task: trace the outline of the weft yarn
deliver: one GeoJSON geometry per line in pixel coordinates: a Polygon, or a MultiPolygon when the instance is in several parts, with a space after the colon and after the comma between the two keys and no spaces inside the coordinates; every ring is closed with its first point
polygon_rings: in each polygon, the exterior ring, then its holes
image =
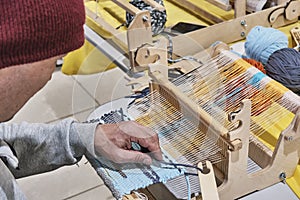
{"type": "Polygon", "coordinates": [[[287,48],[288,46],[288,39],[286,35],[282,32],[273,28],[268,28],[260,26],[255,26],[257,27],[252,28],[248,35],[247,36],[245,44],[245,51],[248,57],[258,61],[262,63],[264,65],[266,64],[270,56],[271,55],[276,51],[280,49],[287,48]]]}
{"type": "Polygon", "coordinates": [[[291,90],[295,92],[300,92],[300,52],[296,51],[295,49],[289,48],[283,48],[273,53],[270,57],[265,67],[268,76],[279,82],[291,90]]]}

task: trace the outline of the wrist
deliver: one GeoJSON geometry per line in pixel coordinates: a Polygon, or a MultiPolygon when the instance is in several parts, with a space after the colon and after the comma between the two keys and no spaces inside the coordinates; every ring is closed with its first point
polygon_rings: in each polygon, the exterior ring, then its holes
{"type": "Polygon", "coordinates": [[[109,130],[106,130],[107,125],[105,124],[99,124],[96,128],[95,134],[94,136],[94,140],[95,154],[98,158],[99,157],[102,155],[101,149],[106,148],[108,147],[106,146],[110,144],[109,140],[106,135],[105,132],[109,130]]]}
{"type": "Polygon", "coordinates": [[[75,155],[81,154],[81,156],[87,153],[87,151],[90,155],[95,156],[94,143],[94,137],[96,129],[98,125],[98,123],[82,123],[74,122],[72,128],[74,128],[74,136],[72,136],[72,140],[70,137],[70,141],[73,145],[75,150],[75,155]]]}

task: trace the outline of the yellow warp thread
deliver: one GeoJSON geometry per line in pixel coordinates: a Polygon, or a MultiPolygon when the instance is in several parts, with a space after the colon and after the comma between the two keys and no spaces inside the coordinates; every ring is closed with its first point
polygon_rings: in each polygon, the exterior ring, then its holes
{"type": "Polygon", "coordinates": [[[285,109],[280,105],[274,102],[273,102],[269,108],[259,115],[257,116],[252,116],[251,119],[252,121],[261,127],[264,131],[259,137],[262,142],[273,151],[279,136],[281,132],[287,128],[292,121],[295,115],[289,111],[285,109]],[[278,111],[282,113],[279,114],[281,118],[278,118],[274,119],[273,115],[278,111]],[[268,120],[265,119],[269,116],[268,120]]]}

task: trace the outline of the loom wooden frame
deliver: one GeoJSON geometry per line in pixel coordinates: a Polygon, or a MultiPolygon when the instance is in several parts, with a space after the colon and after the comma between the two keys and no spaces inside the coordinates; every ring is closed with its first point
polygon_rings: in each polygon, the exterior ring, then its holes
{"type": "MultiPolygon", "coordinates": [[[[265,152],[259,147],[264,145],[258,140],[249,144],[250,128],[250,122],[251,104],[250,100],[243,100],[241,103],[241,108],[239,112],[235,113],[231,113],[229,118],[233,122],[239,122],[240,126],[236,129],[232,131],[228,131],[211,117],[202,109],[190,100],[165,77],[162,76],[160,72],[154,71],[151,75],[154,84],[151,88],[158,91],[169,102],[189,119],[196,124],[200,122],[199,128],[204,131],[208,129],[212,130],[216,133],[220,134],[220,139],[229,145],[229,149],[226,150],[227,158],[225,166],[214,165],[215,174],[222,183],[218,188],[220,199],[227,200],[235,199],[250,193],[270,186],[283,180],[281,176],[284,174],[285,178],[292,177],[300,158],[300,112],[297,113],[293,121],[288,128],[281,133],[279,137],[273,153],[265,152]],[[251,174],[247,174],[247,164],[248,156],[258,164],[262,169],[251,174]]],[[[163,192],[154,189],[153,194],[163,192]]]]}

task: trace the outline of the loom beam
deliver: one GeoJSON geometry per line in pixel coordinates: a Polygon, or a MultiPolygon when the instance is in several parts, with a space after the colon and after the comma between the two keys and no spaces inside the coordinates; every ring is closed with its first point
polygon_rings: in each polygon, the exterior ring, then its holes
{"type": "MultiPolygon", "coordinates": [[[[203,29],[198,30],[174,37],[173,40],[174,46],[175,48],[177,43],[181,44],[180,42],[186,38],[193,39],[195,43],[194,45],[200,45],[204,48],[208,48],[210,45],[216,41],[222,41],[226,43],[230,43],[244,39],[251,29],[256,26],[260,25],[260,26],[277,28],[289,24],[291,24],[297,21],[300,14],[300,0],[289,1],[291,2],[284,6],[281,5],[274,7],[255,13],[243,16],[221,23],[213,25],[203,29]],[[283,9],[277,14],[279,15],[274,15],[274,22],[270,16],[270,15],[279,9],[283,9]],[[210,34],[212,33],[219,33],[217,34],[210,34]],[[240,22],[247,22],[243,23],[240,22]]],[[[191,54],[195,54],[197,52],[193,52],[193,47],[188,48],[183,48],[186,50],[190,49],[190,51],[180,52],[180,49],[174,49],[174,52],[178,52],[179,55],[191,54]]],[[[178,46],[182,48],[182,46],[178,46]]]]}

